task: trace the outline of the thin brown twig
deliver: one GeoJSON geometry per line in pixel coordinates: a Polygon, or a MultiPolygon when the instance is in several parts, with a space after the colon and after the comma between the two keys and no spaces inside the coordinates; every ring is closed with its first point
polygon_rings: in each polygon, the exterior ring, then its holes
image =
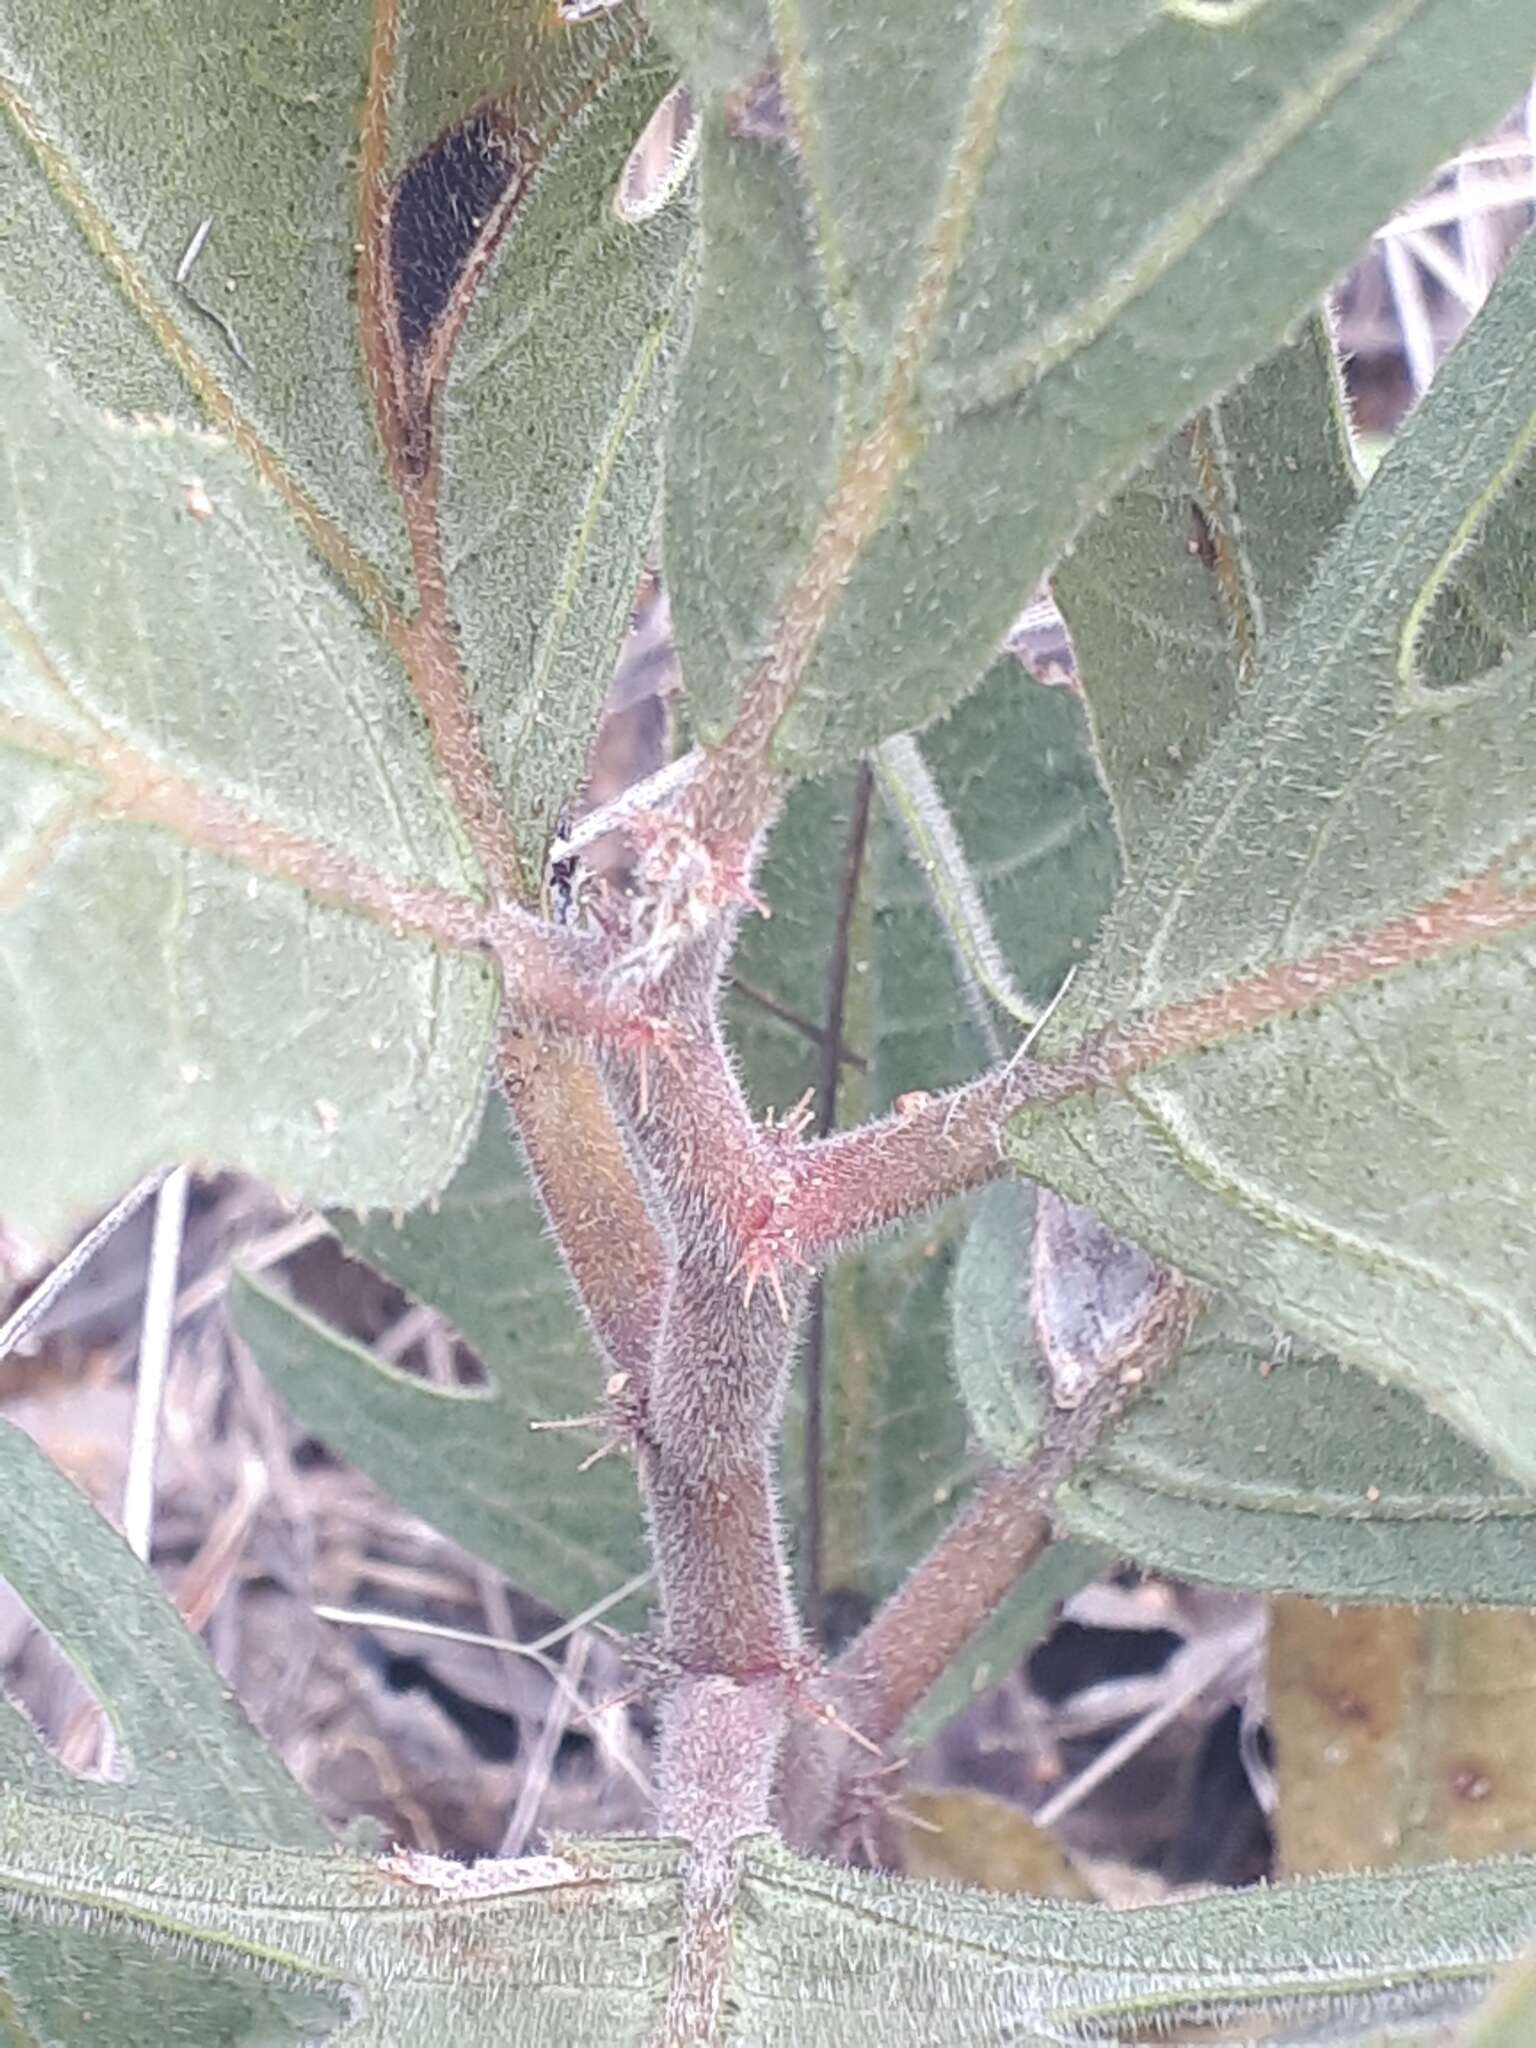
{"type": "MultiPolygon", "coordinates": [[[[863,877],[874,786],[873,768],[866,759],[856,769],[843,861],[839,877],[835,926],[827,973],[824,1026],[821,1032],[816,1124],[817,1137],[825,1138],[836,1125],[853,923],[863,877]]],[[[813,1640],[821,1636],[824,1587],[825,1515],[824,1495],[826,1296],[825,1281],[818,1275],[813,1287],[803,1367],[806,1496],[804,1603],[813,1640]]]]}
{"type": "MultiPolygon", "coordinates": [[[[820,1049],[823,1045],[825,1034],[819,1025],[733,971],[729,980],[730,989],[744,1001],[778,1019],[820,1049]]],[[[840,1045],[838,1057],[841,1064],[860,1074],[868,1072],[868,1061],[863,1055],[844,1045],[840,1045]]]]}

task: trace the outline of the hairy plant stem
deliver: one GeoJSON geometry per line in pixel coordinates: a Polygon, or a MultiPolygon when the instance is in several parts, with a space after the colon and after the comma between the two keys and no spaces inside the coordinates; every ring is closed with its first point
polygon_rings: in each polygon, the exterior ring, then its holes
{"type": "Polygon", "coordinates": [[[680,1673],[719,1676],[738,1682],[789,1672],[801,1652],[800,1629],[789,1594],[776,1508],[773,1465],[790,1359],[792,1327],[806,1290],[800,1275],[759,1274],[752,1264],[756,1225],[769,1214],[763,1189],[772,1185],[778,1140],[754,1123],[725,1050],[717,1019],[717,963],[722,943],[690,948],[654,989],[658,1007],[672,1024],[664,1058],[653,1061],[643,1089],[633,1061],[609,1061],[671,1259],[650,1386],[641,1469],[660,1585],[668,1656],[680,1673]]]}
{"type": "Polygon", "coordinates": [[[633,1159],[592,1056],[580,1047],[532,1039],[507,1024],[496,1049],[498,1078],[522,1142],[529,1169],[554,1235],[604,1353],[626,1384],[611,1397],[622,1412],[643,1412],[660,1323],[666,1278],[666,1249],[640,1191],[633,1159]]]}
{"type": "MultiPolygon", "coordinates": [[[[1133,1393],[1138,1393],[1179,1356],[1200,1304],[1199,1289],[1171,1273],[1133,1347],[1106,1356],[1098,1378],[1071,1409],[1055,1408],[1034,1456],[1021,1467],[995,1469],[868,1626],[835,1663],[822,1684],[822,1698],[868,1742],[886,1745],[1053,1537],[1052,1502],[1059,1487],[1090,1453],[1133,1393]]],[[[844,1830],[866,1796],[872,1776],[869,1761],[833,1729],[801,1729],[792,1732],[779,1800],[779,1819],[786,1835],[803,1846],[824,1848],[844,1830]]]]}
{"type": "Polygon", "coordinates": [[[1057,1490],[1097,1444],[1133,1392],[1138,1393],[1180,1354],[1200,1301],[1198,1291],[1187,1282],[1171,1278],[1157,1313],[1134,1350],[1107,1358],[1102,1375],[1075,1407],[1055,1410],[1033,1457],[1022,1467],[995,1470],[834,1667],[835,1689],[856,1711],[861,1732],[879,1743],[890,1739],[1049,1541],[1051,1503],[1057,1490]]]}

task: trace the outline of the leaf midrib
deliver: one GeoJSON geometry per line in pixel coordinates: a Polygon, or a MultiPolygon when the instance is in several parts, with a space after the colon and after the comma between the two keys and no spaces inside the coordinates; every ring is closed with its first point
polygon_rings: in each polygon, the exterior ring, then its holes
{"type": "Polygon", "coordinates": [[[1113,1443],[1090,1461],[1070,1484],[1091,1483],[1101,1477],[1158,1501],[1178,1502],[1260,1516],[1278,1515],[1301,1524],[1311,1522],[1366,1527],[1383,1524],[1399,1527],[1441,1527],[1494,1521],[1536,1523],[1536,1499],[1496,1494],[1444,1495],[1388,1495],[1362,1505],[1361,1495],[1340,1490],[1284,1491],[1227,1478],[1218,1484],[1136,1446],[1119,1453],[1113,1443]]]}
{"type": "Polygon", "coordinates": [[[1155,1081],[1130,1084],[1125,1094],[1154,1135],[1154,1144],[1167,1151],[1190,1181],[1266,1231],[1269,1236],[1327,1256],[1378,1280],[1389,1275],[1413,1289],[1460,1305],[1472,1322],[1495,1326],[1510,1345],[1536,1363],[1536,1332],[1525,1328],[1509,1308],[1421,1258],[1411,1257],[1399,1247],[1353,1234],[1317,1215],[1307,1214],[1223,1165],[1213,1150],[1204,1157],[1195,1150],[1194,1131],[1181,1128],[1169,1115],[1185,1105],[1157,1102],[1155,1081]]]}
{"type": "MultiPolygon", "coordinates": [[[[918,383],[966,247],[969,225],[1009,89],[1021,60],[1017,29],[1026,0],[996,0],[931,219],[935,224],[914,290],[896,323],[876,425],[844,450],[817,532],[781,604],[767,655],[756,671],[733,731],[751,746],[760,727],[750,702],[762,690],[768,730],[776,732],[796,700],[802,680],[839,606],[853,564],[879,530],[890,495],[921,453],[931,432],[966,410],[964,386],[993,374],[1004,374],[1010,397],[1022,387],[1010,365],[1029,371],[1025,383],[1067,362],[1096,342],[1128,306],[1154,288],[1290,146],[1299,140],[1432,0],[1390,0],[1310,77],[1211,179],[1145,242],[1136,260],[1118,268],[1114,282],[1062,312],[1008,354],[1001,372],[982,370],[957,379],[935,378],[932,404],[923,404],[918,383]]],[[[774,17],[792,31],[783,80],[802,123],[810,100],[799,50],[797,0],[775,0],[774,17]]],[[[828,264],[814,227],[831,206],[815,194],[808,238],[832,304],[840,269],[828,264]]]]}
{"type": "MultiPolygon", "coordinates": [[[[108,736],[90,747],[33,720],[0,710],[0,749],[99,778],[103,788],[95,800],[77,807],[80,829],[125,821],[168,831],[185,845],[217,856],[256,875],[291,884],[379,925],[396,938],[408,933],[451,951],[476,951],[486,944],[493,923],[484,903],[433,884],[399,880],[285,826],[271,824],[158,764],[136,747],[108,736]]],[[[48,857],[22,874],[21,896],[37,882],[73,835],[64,830],[43,847],[48,857]]],[[[32,840],[44,841],[41,828],[32,840]]]]}
{"type": "Polygon", "coordinates": [[[38,113],[25,96],[13,73],[17,60],[7,52],[0,76],[0,108],[9,114],[51,188],[68,212],[204,415],[237,446],[290,510],[301,530],[394,645],[405,632],[406,621],[378,567],[316,503],[242,411],[196,345],[178,325],[157,290],[38,113]]]}

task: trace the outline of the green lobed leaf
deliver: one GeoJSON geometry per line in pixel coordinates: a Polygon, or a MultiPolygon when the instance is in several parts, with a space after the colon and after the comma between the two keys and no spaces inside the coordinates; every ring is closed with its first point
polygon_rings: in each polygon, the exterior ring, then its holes
{"type": "Polygon", "coordinates": [[[668,457],[667,562],[684,673],[703,736],[723,733],[771,643],[804,669],[777,747],[787,769],[827,769],[881,736],[917,726],[965,693],[985,667],[1020,602],[1107,493],[1200,404],[1266,352],[1390,207],[1471,131],[1495,116],[1536,53],[1536,30],[1522,0],[1303,0],[1219,9],[1136,0],[1086,10],[1068,0],[972,0],[943,10],[910,0],[865,23],[834,6],[704,8],[698,0],[657,0],[656,22],[683,56],[701,100],[706,269],[668,457]]]}
{"type": "MultiPolygon", "coordinates": [[[[538,884],[562,800],[576,795],[655,530],[661,487],[660,453],[696,283],[692,188],[649,221],[625,221],[613,205],[628,155],[674,78],[670,67],[649,50],[624,70],[594,113],[573,117],[570,143],[555,148],[495,267],[473,304],[444,397],[443,546],[474,698],[532,887],[538,884]]],[[[562,122],[537,96],[522,117],[544,138],[562,122]]],[[[460,8],[427,7],[443,40],[460,37],[460,8]]],[[[520,11],[532,35],[550,34],[550,7],[527,0],[520,11]]],[[[603,69],[589,60],[577,70],[581,95],[606,89],[603,69]]],[[[632,42],[636,15],[627,10],[619,31],[632,42]]]]}
{"type": "MultiPolygon", "coordinates": [[[[821,1081],[832,958],[838,939],[842,878],[850,868],[856,885],[864,880],[868,827],[856,828],[856,779],[850,775],[795,787],[772,836],[757,886],[773,914],[744,922],[732,957],[727,1009],[731,1042],[740,1058],[749,1095],[759,1113],[782,1112],[821,1081]]],[[[839,1093],[851,1089],[858,1105],[868,1089],[869,1053],[866,1044],[869,967],[867,934],[850,922],[846,1003],[853,1007],[839,1038],[839,1093]]]]}
{"type": "Polygon", "coordinates": [[[440,554],[472,698],[532,886],[595,725],[655,515],[661,421],[691,289],[693,225],[686,201],[637,224],[612,204],[628,152],[672,80],[632,11],[569,25],[541,0],[407,0],[398,8],[235,0],[212,30],[197,0],[134,0],[110,10],[17,0],[0,35],[0,163],[14,223],[0,245],[0,286],[15,284],[30,328],[91,397],[116,409],[207,419],[245,446],[365,605],[414,602],[414,583],[440,554]],[[429,441],[437,487],[414,544],[376,401],[388,412],[388,313],[358,296],[358,255],[375,219],[395,259],[386,263],[408,356],[435,345],[442,359],[429,441]],[[177,273],[202,221],[210,234],[189,275],[177,273]]]}
{"type": "Polygon", "coordinates": [[[1406,1392],[1302,1347],[1280,1344],[1258,1319],[1223,1304],[1202,1317],[1171,1376],[1136,1403],[1108,1443],[1078,1471],[1057,1498],[1064,1527],[1171,1574],[1270,1592],[1294,1591],[1329,1600],[1530,1606],[1536,1501],[1406,1392]]]}
{"type": "MultiPolygon", "coordinates": [[[[349,2022],[338,2031],[255,2035],[251,2045],[334,2039],[348,2048],[400,2048],[407,2042],[440,2042],[463,2048],[567,2048],[572,2041],[610,2041],[617,2048],[643,2048],[662,2003],[676,1927],[676,1847],[661,1843],[583,1844],[573,1860],[551,1857],[467,1867],[428,1857],[365,1862],[353,1856],[252,1850],[195,1832],[129,1828],[0,1788],[0,1990],[27,2005],[48,1990],[21,1973],[32,1927],[61,1918],[71,1925],[82,1948],[99,1935],[108,1956],[125,1943],[138,1947],[144,1972],[171,1962],[233,1980],[255,1977],[324,2010],[341,2006],[349,2022]],[[12,1927],[20,1929],[20,1949],[7,1946],[12,1927]]],[[[138,2036],[102,2030],[100,2048],[136,2048],[138,2036]]],[[[178,2042],[208,2048],[210,2038],[181,2033],[178,2042]]]]}
{"type": "MultiPolygon", "coordinates": [[[[1177,1370],[1134,1408],[1060,1498],[1063,1526],[1159,1569],[1225,1583],[1362,1600],[1528,1603],[1530,1498],[1409,1396],[1281,1341],[1266,1324],[1225,1303],[1204,1315],[1177,1370]]],[[[1320,320],[1199,421],[1202,462],[1183,433],[1090,529],[1057,589],[1068,608],[1103,751],[1107,706],[1144,721],[1104,755],[1123,828],[1141,849],[1172,795],[1137,751],[1160,715],[1181,718],[1180,677],[1224,690],[1220,716],[1203,711],[1185,734],[1189,769],[1237,700],[1242,647],[1257,653],[1297,601],[1308,563],[1355,490],[1344,456],[1331,344],[1320,320]],[[1189,553],[1190,504],[1199,503],[1222,556],[1237,576],[1238,609],[1226,609],[1216,548],[1189,553]]],[[[1092,938],[1110,862],[1080,709],[1071,692],[1008,688],[1000,675],[921,741],[955,844],[954,864],[974,877],[986,937],[1010,974],[1032,944],[1062,957],[1092,938]],[[1010,859],[1010,849],[1066,844],[1063,807],[1079,790],[1078,862],[1010,859]],[[984,879],[1017,866],[1023,886],[1007,894],[984,879]]],[[[968,1228],[952,1284],[952,1360],[971,1425],[984,1449],[1005,1464],[1023,1464],[1035,1449],[1051,1395],[1030,1311],[1034,1195],[1020,1184],[987,1189],[968,1228]]],[[[930,935],[923,960],[934,1022],[901,1075],[908,1086],[923,1067],[954,1080],[985,1058],[986,1042],[961,1001],[952,958],[947,1002],[933,964],[940,922],[955,930],[954,909],[910,886],[910,922],[930,935]]],[[[1053,987],[1030,975],[1025,990],[1038,1003],[1053,987]]]]}
{"type": "Polygon", "coordinates": [[[0,1208],[47,1236],[165,1158],[214,1158],[326,1200],[409,1201],[450,1173],[478,1114],[494,1008],[490,973],[388,929],[389,908],[418,885],[464,886],[467,865],[419,727],[379,646],[241,455],[208,436],[165,425],[129,425],[89,410],[43,365],[0,306],[0,410],[9,458],[0,481],[0,953],[11,992],[0,1012],[0,1093],[8,1103],[0,1208]],[[280,876],[295,838],[378,879],[376,920],[312,898],[280,876]],[[222,857],[220,823],[234,809],[234,859],[222,857]]]}
{"type": "Polygon", "coordinates": [[[1096,752],[1115,802],[1122,843],[1136,855],[1227,718],[1282,621],[1300,599],[1326,541],[1357,500],[1358,488],[1336,356],[1325,314],[1309,316],[1296,336],[1234,389],[1201,411],[1093,518],[1053,576],[1053,591],[1071,632],[1078,679],[1090,707],[1096,752]]]}
{"type": "MultiPolygon", "coordinates": [[[[1528,1940],[1536,1912],[1533,1863],[1512,1860],[1218,1895],[1130,1912],[912,1883],[806,1861],[764,1836],[746,1839],[724,1947],[730,2038],[742,2048],[833,2048],[854,2027],[877,2048],[1041,2048],[1068,2038],[1120,2043],[1196,2019],[1251,2025],[1272,2014],[1357,2032],[1376,2019],[1457,2010],[1528,1940]]],[[[235,1849],[190,1833],[135,1832],[0,1790],[0,1896],[23,1927],[49,1915],[89,1915],[91,1927],[190,1960],[247,1966],[354,2001],[347,2048],[396,2048],[405,2040],[450,2040],[461,2048],[603,2040],[631,2048],[655,2038],[682,1918],[681,1851],[669,1842],[588,1841],[542,1858],[472,1867],[235,1849]]]]}
{"type": "Polygon", "coordinates": [[[443,1186],[468,1144],[481,1103],[494,988],[485,967],[426,946],[410,892],[446,888],[438,920],[471,917],[481,880],[463,845],[466,818],[484,855],[486,796],[472,785],[480,745],[531,895],[560,803],[579,776],[655,519],[661,415],[686,320],[694,231],[686,198],[643,223],[622,219],[613,202],[628,151],[670,80],[633,16],[572,27],[537,0],[491,0],[453,9],[304,8],[242,0],[211,30],[192,0],[100,10],[22,2],[0,27],[0,167],[9,205],[0,258],[6,341],[1,426],[12,461],[0,493],[0,929],[15,999],[0,1022],[0,1087],[21,1115],[0,1185],[6,1211],[51,1237],[152,1163],[185,1156],[241,1167],[319,1203],[411,1204],[443,1186]],[[437,691],[457,656],[480,741],[445,738],[440,775],[413,691],[437,691]],[[437,641],[415,614],[418,583],[445,612],[437,641]]]}
{"type": "Polygon", "coordinates": [[[315,1848],[329,1840],[324,1824],[279,1760],[257,1736],[170,1603],[115,1531],[39,1449],[14,1425],[0,1421],[0,1573],[69,1658],[105,1708],[118,1752],[114,1775],[104,1783],[75,1780],[45,1747],[18,1707],[0,1697],[0,1778],[129,1822],[204,1827],[233,1842],[315,1848]]]}
{"type": "MultiPolygon", "coordinates": [[[[1331,1600],[1530,1606],[1536,1501],[1409,1394],[1281,1337],[1263,1320],[1223,1300],[1202,1312],[1176,1365],[1134,1403],[1056,1495],[1055,1514],[1062,1531],[1172,1575],[1265,1592],[1300,1592],[1331,1600]]],[[[1018,1185],[989,1188],[972,1224],[956,1270],[951,1341],[955,1375],[981,1446],[1003,1464],[1022,1465],[1035,1449],[1050,1405],[1049,1377],[1029,1308],[1033,1191],[1018,1185]]]]}
{"type": "Polygon", "coordinates": [[[1327,2017],[1345,2038],[1379,2016],[1458,2008],[1499,1955],[1519,1945],[1536,1910],[1531,1863],[1519,1860],[1238,1892],[1124,1912],[921,1885],[811,1863],[769,1843],[755,1847],[732,1955],[742,2041],[754,2048],[831,2048],[853,2029],[878,2048],[1053,2047],[1064,2039],[1129,2043],[1199,2020],[1250,2028],[1265,2014],[1284,2014],[1294,2022],[1327,2017]],[[785,1986],[837,1984],[836,2011],[797,2009],[785,1986]]]}
{"type": "MultiPolygon", "coordinates": [[[[388,1364],[250,1277],[237,1275],[230,1295],[234,1321],[268,1380],[299,1421],[408,1508],[560,1612],[572,1614],[613,1593],[646,1567],[644,1536],[633,1474],[626,1459],[606,1459],[583,1473],[576,1468],[596,1441],[583,1433],[534,1434],[529,1422],[564,1418],[601,1408],[602,1373],[498,1099],[490,1103],[474,1149],[441,1199],[398,1222],[335,1219],[342,1240],[413,1297],[440,1311],[479,1356],[489,1380],[485,1389],[439,1386],[388,1364]]],[[[638,1620],[644,1604],[630,1598],[608,1618],[638,1620]]]]}
{"type": "Polygon", "coordinates": [[[0,1911],[0,2036],[10,2048],[55,2048],[55,2044],[94,2042],[105,2048],[291,2048],[311,2048],[334,2037],[351,2019],[350,2001],[290,1969],[254,1957],[243,1967],[222,1956],[170,1952],[115,1929],[33,1925],[0,1911]]]}
{"type": "Polygon", "coordinates": [[[890,1596],[952,1518],[975,1476],[976,1463],[962,1411],[946,1375],[944,1343],[948,1289],[965,1213],[960,1205],[839,1266],[827,1281],[827,1355],[829,1423],[823,1479],[825,1569],[828,1588],[878,1601],[890,1596]]]}
{"type": "Polygon", "coordinates": [[[1012,1125],[1012,1157],[1132,1238],[1353,1362],[1409,1385],[1519,1479],[1536,1478],[1531,1164],[1536,1152],[1523,1077],[1531,1029],[1532,791],[1536,789],[1536,644],[1454,688],[1424,679],[1419,653],[1437,647],[1437,609],[1495,565],[1481,538],[1505,533],[1536,443],[1536,245],[1527,245],[1374,478],[1238,713],[1193,778],[1117,908],[1099,957],[1052,1025],[1047,1047],[1140,1018],[1142,1047],[1117,1087],[1023,1114],[1012,1125]]]}
{"type": "Polygon", "coordinates": [[[1049,1382],[1038,1352],[1030,1317],[1030,1255],[1035,1203],[1034,1190],[1025,1184],[1002,1182],[987,1188],[979,1199],[957,1263],[952,1299],[950,1343],[954,1374],[971,1426],[984,1450],[1004,1466],[1022,1466],[1038,1447],[1049,1413],[1049,1382]]]}

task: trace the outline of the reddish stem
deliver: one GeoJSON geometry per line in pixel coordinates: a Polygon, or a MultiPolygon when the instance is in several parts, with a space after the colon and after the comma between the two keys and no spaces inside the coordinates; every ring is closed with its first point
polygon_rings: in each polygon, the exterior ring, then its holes
{"type": "Polygon", "coordinates": [[[1192,1283],[1169,1273],[1133,1344],[1106,1351],[1097,1379],[1071,1409],[1054,1409],[1034,1456],[1022,1467],[1000,1469],[989,1478],[834,1668],[840,1693],[856,1704],[861,1731],[877,1742],[891,1737],[1048,1541],[1054,1493],[1096,1446],[1133,1391],[1139,1392],[1180,1355],[1202,1298],[1192,1283]]]}
{"type": "Polygon", "coordinates": [[[860,1732],[874,1742],[886,1743],[1051,1540],[1048,1505],[1061,1473],[1037,1465],[994,1471],[945,1530],[939,1540],[834,1667],[838,1696],[847,1699],[860,1732]]]}
{"type": "Polygon", "coordinates": [[[774,1221],[782,1235],[808,1263],[819,1266],[872,1235],[1000,1176],[1007,1168],[1001,1141],[1006,1119],[1019,1107],[1059,1100],[1094,1085],[1094,1070],[1077,1059],[1056,1066],[1020,1061],[995,1068],[972,1083],[941,1096],[909,1097],[889,1116],[802,1148],[787,1160],[787,1184],[781,1179],[774,1221]]]}
{"type": "MultiPolygon", "coordinates": [[[[1098,1376],[1075,1407],[1053,1410],[1035,1455],[1024,1466],[995,1470],[830,1672],[827,1694],[835,1710],[868,1741],[887,1744],[1046,1546],[1052,1535],[1052,1507],[1057,1490],[1093,1450],[1133,1390],[1139,1393],[1180,1354],[1200,1304],[1200,1292],[1182,1277],[1169,1273],[1134,1343],[1106,1353],[1098,1376]]],[[[783,1775],[782,1818],[787,1835],[807,1846],[821,1846],[836,1831],[862,1764],[845,1740],[839,1747],[820,1733],[796,1729],[783,1775]]]]}

